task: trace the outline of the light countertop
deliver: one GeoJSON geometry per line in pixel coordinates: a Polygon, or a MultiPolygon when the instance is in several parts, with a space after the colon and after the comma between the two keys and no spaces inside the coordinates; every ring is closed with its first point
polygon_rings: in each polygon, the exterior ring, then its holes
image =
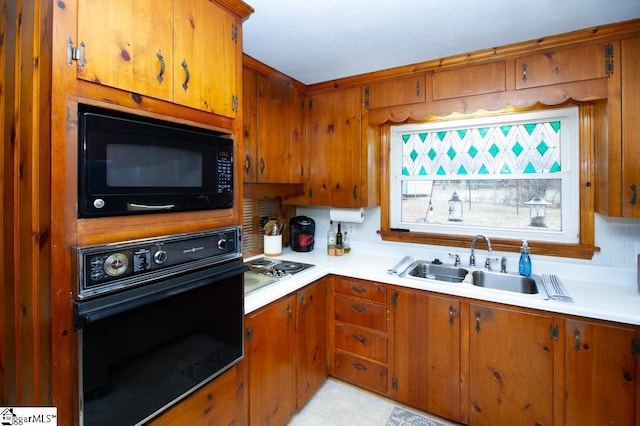
{"type": "Polygon", "coordinates": [[[380,248],[373,250],[354,250],[343,256],[328,256],[323,248],[316,248],[312,252],[302,253],[285,249],[282,256],[275,258],[314,264],[314,267],[252,292],[245,297],[245,313],[248,314],[329,274],[333,274],[379,282],[394,285],[430,291],[444,294],[565,314],[612,321],[629,324],[640,325],[640,294],[635,283],[604,282],[606,278],[588,282],[582,278],[573,280],[563,275],[561,270],[554,272],[562,281],[575,303],[570,303],[548,300],[538,295],[525,295],[506,291],[483,288],[474,286],[468,282],[460,283],[450,283],[432,280],[401,277],[388,274],[387,270],[397,264],[403,256],[394,250],[385,250],[380,248]]]}

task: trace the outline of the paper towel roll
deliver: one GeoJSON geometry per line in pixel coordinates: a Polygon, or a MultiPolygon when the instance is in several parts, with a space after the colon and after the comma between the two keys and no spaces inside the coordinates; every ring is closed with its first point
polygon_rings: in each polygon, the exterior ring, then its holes
{"type": "Polygon", "coordinates": [[[364,208],[357,209],[337,208],[330,208],[330,219],[336,222],[363,223],[364,221],[364,208]]]}

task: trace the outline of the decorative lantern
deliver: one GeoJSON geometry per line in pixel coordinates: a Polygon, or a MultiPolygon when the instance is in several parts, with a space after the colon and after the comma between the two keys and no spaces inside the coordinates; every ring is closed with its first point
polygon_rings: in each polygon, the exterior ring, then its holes
{"type": "Polygon", "coordinates": [[[530,206],[530,225],[536,227],[546,227],[545,221],[546,211],[546,206],[551,204],[543,199],[542,197],[536,196],[529,201],[523,204],[530,206]]]}
{"type": "Polygon", "coordinates": [[[459,197],[456,191],[454,191],[451,198],[448,203],[449,207],[448,220],[450,221],[454,221],[458,222],[462,221],[463,211],[463,202],[459,197]]]}

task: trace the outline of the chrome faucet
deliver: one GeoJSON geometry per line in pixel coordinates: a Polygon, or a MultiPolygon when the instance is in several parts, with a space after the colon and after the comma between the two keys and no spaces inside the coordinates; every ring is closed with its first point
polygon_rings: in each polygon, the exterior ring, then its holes
{"type": "Polygon", "coordinates": [[[475,266],[475,245],[477,238],[481,238],[485,240],[487,244],[489,253],[493,252],[492,251],[491,243],[488,237],[478,234],[473,237],[471,244],[471,253],[469,263],[470,266],[475,266]]]}

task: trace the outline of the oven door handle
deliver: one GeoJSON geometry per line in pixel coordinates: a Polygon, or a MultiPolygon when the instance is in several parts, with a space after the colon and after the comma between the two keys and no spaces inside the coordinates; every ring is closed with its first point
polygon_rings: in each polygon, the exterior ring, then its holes
{"type": "Polygon", "coordinates": [[[188,273],[175,276],[150,284],[120,292],[87,300],[73,300],[73,324],[75,329],[79,330],[96,321],[152,303],[193,289],[234,277],[240,277],[239,285],[243,285],[243,275],[248,269],[240,258],[226,263],[188,273]]]}

